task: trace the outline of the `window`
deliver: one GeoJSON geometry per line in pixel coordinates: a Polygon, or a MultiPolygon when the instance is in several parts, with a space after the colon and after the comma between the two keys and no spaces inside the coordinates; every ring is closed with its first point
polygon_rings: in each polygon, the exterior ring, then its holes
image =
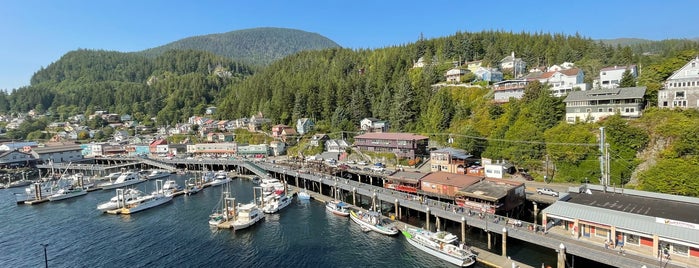
{"type": "Polygon", "coordinates": [[[631,234],[627,234],[625,235],[626,241],[625,239],[625,244],[638,245],[640,245],[640,237],[636,235],[631,234]]]}
{"type": "Polygon", "coordinates": [[[607,238],[609,233],[609,230],[598,227],[596,227],[595,230],[595,236],[600,237],[607,238]]]}
{"type": "Polygon", "coordinates": [[[592,109],[591,111],[591,108],[587,108],[586,111],[587,113],[591,113],[592,109]]]}
{"type": "Polygon", "coordinates": [[[671,253],[677,255],[688,256],[689,252],[689,250],[688,246],[676,244],[671,244],[671,253]]]}
{"type": "Polygon", "coordinates": [[[613,112],[614,109],[612,108],[608,108],[608,112],[613,112]]]}
{"type": "Polygon", "coordinates": [[[668,105],[668,102],[667,101],[663,101],[663,102],[662,106],[665,107],[669,106],[668,105]]]}
{"type": "Polygon", "coordinates": [[[603,108],[598,108],[598,112],[603,112],[603,108]]]}
{"type": "Polygon", "coordinates": [[[635,108],[633,107],[626,107],[624,111],[626,113],[633,113],[635,112],[635,108]]]}
{"type": "Polygon", "coordinates": [[[685,98],[685,92],[683,91],[679,91],[675,92],[675,98],[685,98]]]}

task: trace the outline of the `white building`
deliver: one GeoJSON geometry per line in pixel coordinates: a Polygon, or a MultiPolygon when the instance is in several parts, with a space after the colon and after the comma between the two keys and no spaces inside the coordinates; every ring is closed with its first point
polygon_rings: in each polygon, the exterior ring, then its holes
{"type": "Polygon", "coordinates": [[[690,61],[666,80],[664,84],[664,88],[661,88],[658,93],[658,107],[663,108],[691,108],[695,109],[699,108],[699,56],[690,61]]]}
{"type": "Polygon", "coordinates": [[[629,65],[627,66],[619,66],[607,67],[600,70],[599,87],[608,89],[615,88],[619,87],[620,82],[622,78],[623,73],[628,69],[631,73],[634,78],[636,78],[638,73],[636,65],[629,65]]]}
{"type": "Polygon", "coordinates": [[[35,159],[39,160],[44,163],[50,163],[48,162],[57,163],[67,163],[82,160],[83,158],[82,153],[82,149],[79,144],[70,144],[66,145],[62,145],[50,146],[38,147],[32,148],[31,153],[35,159]]]}
{"type": "Polygon", "coordinates": [[[446,78],[446,82],[460,83],[461,81],[461,77],[465,75],[465,74],[470,71],[464,69],[458,68],[453,68],[447,71],[445,76],[446,78]]]}
{"type": "Polygon", "coordinates": [[[630,88],[624,88],[604,89],[584,91],[574,91],[569,93],[564,101],[566,105],[566,122],[570,123],[583,122],[594,122],[617,113],[624,117],[629,117],[636,118],[641,116],[643,106],[646,87],[632,87],[630,88]]]}
{"type": "Polygon", "coordinates": [[[526,69],[526,63],[520,58],[516,58],[514,53],[513,51],[511,55],[504,58],[500,61],[500,66],[501,70],[512,70],[514,78],[515,77],[516,78],[521,76],[525,73],[526,69]]]}
{"type": "Polygon", "coordinates": [[[552,95],[556,97],[560,97],[564,96],[570,92],[575,88],[578,88],[583,91],[587,90],[587,84],[584,83],[584,74],[582,70],[577,68],[572,68],[570,69],[563,69],[556,71],[551,71],[541,74],[537,79],[543,84],[547,84],[551,86],[552,95]]]}
{"type": "Polygon", "coordinates": [[[521,99],[524,94],[524,90],[529,81],[521,79],[519,80],[508,80],[496,83],[493,85],[494,93],[494,102],[500,103],[504,103],[509,102],[509,99],[512,98],[521,99]]]}

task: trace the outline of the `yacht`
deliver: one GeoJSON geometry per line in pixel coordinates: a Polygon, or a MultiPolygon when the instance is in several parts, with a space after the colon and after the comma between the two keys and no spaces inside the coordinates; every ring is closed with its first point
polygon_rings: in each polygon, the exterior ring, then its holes
{"type": "Polygon", "coordinates": [[[111,210],[119,208],[121,202],[121,205],[129,204],[138,199],[138,197],[142,196],[142,192],[138,189],[128,188],[130,189],[123,190],[123,194],[120,193],[120,190],[117,190],[117,194],[113,197],[107,202],[97,205],[97,209],[104,212],[108,210],[111,210]]]}
{"type": "Polygon", "coordinates": [[[161,193],[167,195],[173,195],[175,192],[180,191],[184,188],[180,187],[175,180],[166,180],[160,190],[156,191],[153,192],[153,194],[161,193]]]}
{"type": "Polygon", "coordinates": [[[147,175],[147,179],[150,180],[160,179],[165,178],[170,176],[170,172],[163,170],[153,170],[147,175]]]}
{"type": "Polygon", "coordinates": [[[187,182],[183,191],[184,191],[185,194],[190,195],[195,194],[201,190],[202,188],[202,186],[197,182],[195,178],[190,178],[187,182]]]}
{"type": "Polygon", "coordinates": [[[60,189],[54,194],[47,198],[51,201],[55,201],[67,199],[79,196],[86,195],[88,192],[82,187],[74,187],[70,186],[65,188],[60,189]]]}
{"type": "Polygon", "coordinates": [[[264,215],[259,209],[253,200],[253,203],[243,204],[239,204],[235,209],[235,217],[231,225],[234,230],[238,230],[246,228],[255,224],[260,220],[264,218],[264,215]]]}
{"type": "Polygon", "coordinates": [[[272,214],[277,212],[284,208],[290,204],[291,204],[293,198],[290,196],[285,194],[279,195],[274,194],[264,198],[264,205],[261,210],[265,213],[272,214]]]}
{"type": "Polygon", "coordinates": [[[127,186],[139,183],[144,181],[138,173],[129,171],[130,172],[125,172],[120,175],[117,179],[112,182],[106,182],[99,185],[102,189],[106,190],[124,187],[127,186]]]}
{"type": "Polygon", "coordinates": [[[457,239],[455,235],[445,232],[439,232],[435,233],[421,229],[407,228],[402,232],[410,244],[419,249],[431,255],[461,267],[465,267],[473,265],[476,261],[476,256],[469,248],[462,244],[457,246],[455,242],[457,239]]]}
{"type": "Polygon", "coordinates": [[[172,200],[173,195],[167,195],[162,193],[163,180],[156,180],[156,190],[154,194],[142,196],[138,198],[132,202],[126,205],[121,211],[122,214],[131,214],[164,204],[172,200]]]}

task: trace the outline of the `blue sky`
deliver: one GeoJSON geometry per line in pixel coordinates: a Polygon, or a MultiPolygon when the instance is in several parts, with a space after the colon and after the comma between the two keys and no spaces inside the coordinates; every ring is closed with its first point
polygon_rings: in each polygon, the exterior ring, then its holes
{"type": "Polygon", "coordinates": [[[0,5],[0,88],[9,90],[28,85],[32,74],[40,68],[57,60],[65,53],[79,48],[112,50],[128,52],[141,50],[165,44],[185,37],[259,27],[275,27],[292,28],[321,34],[348,48],[376,48],[413,42],[422,34],[427,38],[451,35],[458,31],[469,32],[487,30],[495,30],[579,34],[595,39],[630,37],[658,40],[672,38],[699,38],[699,1],[666,0],[662,1],[416,1],[409,0],[397,1],[309,1],[305,0],[285,1],[210,1],[148,0],[142,1],[122,0],[118,1],[72,0],[53,1],[25,0],[1,0],[0,5]]]}

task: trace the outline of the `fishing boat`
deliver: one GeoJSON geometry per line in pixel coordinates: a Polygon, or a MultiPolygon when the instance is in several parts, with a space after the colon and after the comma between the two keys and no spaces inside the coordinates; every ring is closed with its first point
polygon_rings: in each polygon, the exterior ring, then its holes
{"type": "Polygon", "coordinates": [[[252,182],[255,184],[259,184],[261,183],[261,179],[258,177],[256,176],[252,178],[252,182]]]}
{"type": "Polygon", "coordinates": [[[370,211],[368,212],[361,212],[363,211],[355,212],[354,210],[350,210],[350,218],[356,223],[363,227],[367,227],[373,231],[390,236],[398,234],[398,230],[391,222],[384,218],[377,212],[370,211]]]}
{"type": "Polygon", "coordinates": [[[163,182],[162,180],[156,180],[156,193],[149,195],[141,196],[132,202],[126,205],[121,211],[122,214],[131,214],[164,204],[172,200],[173,195],[166,195],[160,192],[162,188],[163,182]]]}
{"type": "Polygon", "coordinates": [[[68,186],[66,181],[59,180],[57,181],[37,182],[30,186],[25,188],[25,193],[15,193],[14,195],[17,203],[23,203],[27,201],[34,200],[40,200],[52,195],[56,193],[60,189],[68,186]]]}
{"type": "Polygon", "coordinates": [[[345,217],[350,215],[349,209],[348,208],[348,204],[338,200],[334,200],[330,201],[327,201],[325,206],[327,210],[331,212],[336,215],[345,217]]]}
{"type": "Polygon", "coordinates": [[[187,182],[183,191],[186,195],[190,195],[198,193],[202,188],[200,184],[198,183],[197,182],[195,178],[190,178],[187,182]]]}
{"type": "Polygon", "coordinates": [[[249,227],[253,225],[259,221],[264,218],[264,214],[260,210],[254,201],[246,204],[240,204],[235,207],[235,213],[234,219],[231,225],[234,230],[238,230],[243,229],[249,227]]]}
{"type": "Polygon", "coordinates": [[[85,195],[89,192],[82,187],[78,186],[76,187],[71,186],[64,188],[60,189],[54,194],[49,196],[48,199],[51,201],[57,201],[71,198],[79,196],[85,195]]]}
{"type": "Polygon", "coordinates": [[[265,213],[272,214],[277,212],[291,204],[293,198],[286,194],[282,193],[282,195],[276,195],[276,194],[268,196],[264,198],[264,205],[261,210],[265,213]]]}
{"type": "Polygon", "coordinates": [[[153,180],[165,178],[170,176],[170,172],[163,170],[153,170],[146,176],[148,180],[153,180]]]}
{"type": "Polygon", "coordinates": [[[124,187],[143,182],[144,181],[138,173],[129,171],[130,172],[125,172],[120,175],[116,180],[108,182],[103,183],[97,186],[105,190],[120,188],[124,187]]]}
{"type": "Polygon", "coordinates": [[[143,195],[141,191],[137,189],[130,188],[123,191],[123,195],[119,193],[119,190],[117,190],[117,194],[108,201],[100,204],[97,207],[98,210],[105,212],[108,210],[113,210],[119,208],[120,204],[126,204],[131,203],[136,200],[143,195]]]}
{"type": "Polygon", "coordinates": [[[297,194],[298,199],[301,200],[310,200],[311,197],[309,193],[305,190],[302,191],[297,194]]]}
{"type": "Polygon", "coordinates": [[[212,181],[215,177],[215,173],[212,171],[204,171],[204,172],[201,177],[202,183],[208,183],[212,181]]]}
{"type": "Polygon", "coordinates": [[[446,232],[439,232],[435,233],[420,229],[406,228],[406,230],[402,231],[403,234],[411,245],[429,254],[461,267],[465,267],[473,265],[476,261],[476,255],[468,248],[464,245],[455,245],[456,236],[446,232]]]}
{"type": "Polygon", "coordinates": [[[20,179],[22,180],[14,181],[10,182],[4,185],[4,188],[8,189],[9,188],[15,188],[27,186],[32,184],[33,182],[29,180],[24,179],[20,179]]]}

